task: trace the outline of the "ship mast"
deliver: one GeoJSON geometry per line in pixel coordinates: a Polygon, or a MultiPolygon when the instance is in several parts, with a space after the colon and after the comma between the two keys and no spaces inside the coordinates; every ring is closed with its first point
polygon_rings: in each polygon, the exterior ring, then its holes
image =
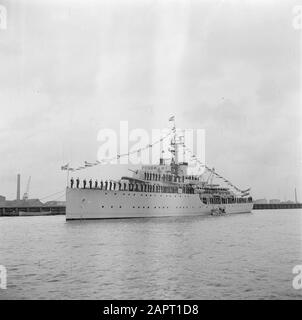
{"type": "Polygon", "coordinates": [[[178,176],[178,172],[179,156],[179,144],[180,144],[177,140],[176,127],[175,120],[175,116],[173,116],[169,118],[169,121],[172,122],[172,126],[171,130],[172,136],[171,140],[170,145],[171,146],[170,151],[172,155],[171,164],[171,172],[177,176],[178,176]]]}
{"type": "Polygon", "coordinates": [[[170,118],[172,122],[173,125],[171,129],[172,133],[171,144],[172,156],[173,161],[174,159],[174,164],[178,164],[178,146],[177,142],[176,129],[175,118],[174,116],[170,118]]]}

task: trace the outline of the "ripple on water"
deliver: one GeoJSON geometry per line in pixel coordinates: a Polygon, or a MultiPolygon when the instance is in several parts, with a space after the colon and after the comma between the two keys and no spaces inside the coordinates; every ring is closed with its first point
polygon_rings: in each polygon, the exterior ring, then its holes
{"type": "Polygon", "coordinates": [[[237,299],[301,299],[302,295],[292,288],[292,267],[301,261],[301,210],[286,210],[274,211],[256,211],[250,215],[235,215],[226,217],[203,217],[125,220],[65,223],[65,217],[40,217],[21,219],[14,217],[0,220],[0,247],[1,257],[8,270],[8,287],[1,299],[11,298],[42,299],[52,298],[83,299],[142,299],[237,299]]]}

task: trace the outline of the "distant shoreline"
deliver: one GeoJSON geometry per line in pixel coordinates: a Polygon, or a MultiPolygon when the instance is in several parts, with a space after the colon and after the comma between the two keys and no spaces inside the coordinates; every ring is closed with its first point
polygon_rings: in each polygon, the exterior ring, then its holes
{"type": "MultiPolygon", "coordinates": [[[[59,206],[61,207],[51,208],[51,211],[44,212],[46,211],[40,209],[40,208],[33,207],[23,208],[25,207],[19,208],[11,208],[10,207],[8,211],[5,210],[9,208],[4,207],[0,207],[0,217],[3,216],[7,217],[10,216],[44,216],[65,215],[66,210],[66,206],[59,206]],[[34,208],[35,211],[30,211],[34,208]],[[27,210],[25,214],[25,209],[27,209],[27,210]]],[[[280,209],[297,209],[302,208],[302,203],[282,203],[278,204],[254,204],[253,209],[253,210],[280,209]]]]}
{"type": "Polygon", "coordinates": [[[253,209],[253,210],[257,210],[272,209],[293,209],[302,208],[302,203],[288,203],[270,204],[271,203],[265,204],[255,204],[254,202],[253,209]]]}

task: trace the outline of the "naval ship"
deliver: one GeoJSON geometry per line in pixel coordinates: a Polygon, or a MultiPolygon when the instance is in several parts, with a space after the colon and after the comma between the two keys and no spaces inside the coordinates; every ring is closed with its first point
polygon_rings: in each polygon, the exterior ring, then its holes
{"type": "MultiPolygon", "coordinates": [[[[78,178],[76,187],[72,184],[66,188],[66,220],[97,219],[145,218],[158,217],[181,216],[222,215],[237,213],[248,213],[252,211],[253,205],[252,197],[248,194],[250,189],[240,190],[235,187],[235,191],[228,187],[213,183],[213,179],[205,179],[204,174],[198,175],[188,175],[188,162],[178,160],[180,144],[177,140],[174,126],[171,133],[170,149],[171,159],[160,158],[158,164],[142,165],[140,169],[132,170],[132,176],[124,176],[115,182],[111,180],[93,184],[90,179],[88,187],[85,182],[81,187],[78,178]]],[[[213,175],[216,171],[205,166],[213,175]]]]}

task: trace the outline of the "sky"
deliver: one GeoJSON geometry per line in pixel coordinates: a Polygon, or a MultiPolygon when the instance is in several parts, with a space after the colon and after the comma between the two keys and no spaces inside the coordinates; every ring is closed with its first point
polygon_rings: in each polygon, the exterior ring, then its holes
{"type": "MultiPolygon", "coordinates": [[[[97,140],[99,130],[109,128],[118,131],[120,121],[128,121],[130,129],[142,128],[148,131],[167,127],[169,116],[175,115],[177,127],[206,130],[205,157],[207,164],[240,188],[252,187],[253,198],[294,200],[294,188],[297,187],[298,199],[302,201],[301,154],[301,30],[293,27],[294,9],[298,1],[242,0],[208,1],[128,0],[124,1],[60,0],[0,0],[7,12],[7,28],[0,31],[0,194],[12,200],[16,195],[16,174],[21,173],[21,194],[25,191],[27,180],[31,175],[30,197],[51,200],[64,190],[66,183],[66,172],[59,170],[66,163],[77,166],[85,161],[96,161],[101,142],[97,140]]],[[[128,165],[113,165],[84,170],[79,173],[80,177],[104,179],[129,174],[128,165]]]]}

